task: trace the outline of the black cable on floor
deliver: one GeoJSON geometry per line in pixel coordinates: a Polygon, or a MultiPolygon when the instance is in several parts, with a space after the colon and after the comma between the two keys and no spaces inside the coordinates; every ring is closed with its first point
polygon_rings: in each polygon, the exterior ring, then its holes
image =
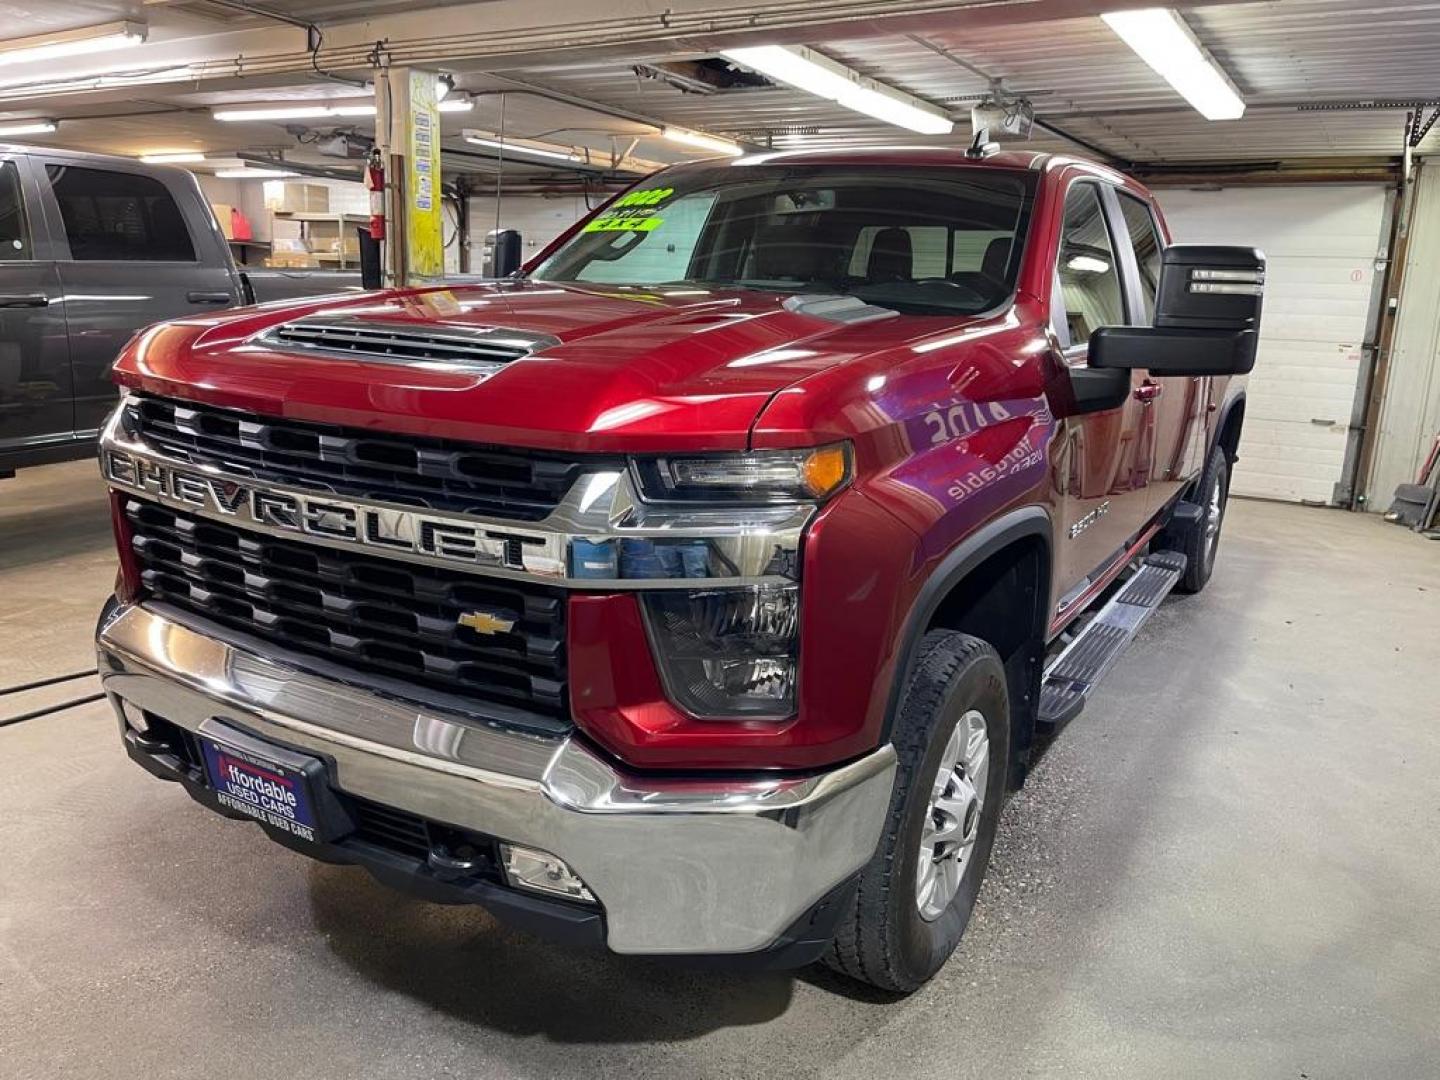
{"type": "Polygon", "coordinates": [[[96,674],[99,669],[91,668],[86,670],[63,675],[49,677],[34,681],[0,689],[0,696],[4,696],[23,692],[77,679],[96,674]]]}
{"type": "Polygon", "coordinates": [[[0,728],[16,724],[103,699],[106,695],[102,692],[21,714],[10,718],[0,719],[0,728]]]}

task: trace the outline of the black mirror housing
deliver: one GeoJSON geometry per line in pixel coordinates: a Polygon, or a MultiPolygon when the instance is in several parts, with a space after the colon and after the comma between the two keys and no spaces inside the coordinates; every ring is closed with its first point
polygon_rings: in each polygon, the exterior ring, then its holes
{"type": "Polygon", "coordinates": [[[1232,330],[1258,330],[1265,278],[1266,259],[1262,252],[1254,248],[1208,245],[1173,245],[1164,250],[1154,324],[1156,328],[1178,328],[1232,330]]]}
{"type": "Polygon", "coordinates": [[[1106,327],[1096,330],[1090,340],[1088,365],[1100,369],[1147,369],[1156,376],[1215,376],[1248,374],[1254,367],[1265,277],[1265,256],[1255,248],[1208,245],[1173,245],[1164,251],[1153,327],[1106,327]]]}
{"type": "Polygon", "coordinates": [[[1153,376],[1219,376],[1248,374],[1254,367],[1258,338],[1256,330],[1241,331],[1142,327],[1105,327],[1096,330],[1090,339],[1088,365],[1097,369],[1147,369],[1153,376]]]}

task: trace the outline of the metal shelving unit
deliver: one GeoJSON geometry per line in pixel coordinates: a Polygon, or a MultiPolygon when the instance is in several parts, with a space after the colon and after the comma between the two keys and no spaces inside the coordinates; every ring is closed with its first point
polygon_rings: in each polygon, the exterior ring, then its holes
{"type": "Polygon", "coordinates": [[[310,253],[321,263],[335,264],[337,269],[349,269],[359,265],[358,255],[347,258],[345,248],[346,230],[352,226],[367,227],[369,223],[368,216],[354,213],[298,211],[294,212],[272,211],[272,217],[277,220],[293,221],[300,225],[302,239],[312,243],[312,225],[316,223],[335,224],[340,247],[335,251],[316,251],[312,249],[310,253]]]}

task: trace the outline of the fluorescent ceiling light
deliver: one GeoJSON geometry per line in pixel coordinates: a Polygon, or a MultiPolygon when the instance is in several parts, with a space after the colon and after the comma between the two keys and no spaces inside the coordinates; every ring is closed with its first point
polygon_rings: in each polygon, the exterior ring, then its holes
{"type": "Polygon", "coordinates": [[[131,21],[118,21],[72,30],[0,41],[0,64],[23,63],[102,52],[139,45],[144,42],[147,31],[145,24],[131,21]]]}
{"type": "Polygon", "coordinates": [[[213,110],[212,115],[215,120],[229,122],[322,118],[334,114],[330,108],[323,106],[291,106],[269,106],[213,110]]]}
{"type": "Polygon", "coordinates": [[[517,153],[545,158],[575,162],[581,160],[580,155],[571,148],[553,144],[544,144],[531,140],[503,139],[493,133],[466,129],[461,134],[467,143],[499,150],[507,154],[517,153]]]}
{"type": "Polygon", "coordinates": [[[54,132],[57,128],[56,122],[51,120],[31,120],[0,126],[0,137],[39,134],[54,132]]]}
{"type": "Polygon", "coordinates": [[[806,47],[769,45],[722,50],[722,56],[771,78],[872,117],[923,134],[950,134],[954,123],[936,106],[871,79],[806,47]]]}
{"type": "Polygon", "coordinates": [[[160,152],[162,153],[143,154],[139,156],[140,162],[148,164],[177,164],[201,162],[205,160],[205,154],[198,152],[160,152]]]}
{"type": "Polygon", "coordinates": [[[1078,272],[1105,273],[1110,270],[1110,263],[1100,258],[1086,255],[1077,255],[1072,257],[1066,262],[1067,269],[1078,272]]]}
{"type": "Polygon", "coordinates": [[[278,169],[260,168],[238,168],[236,169],[223,169],[213,173],[217,178],[232,179],[271,179],[295,177],[301,175],[296,172],[278,169]]]}
{"type": "Polygon", "coordinates": [[[733,141],[681,128],[665,127],[662,132],[665,139],[728,156],[737,156],[744,153],[742,147],[733,141]]]}
{"type": "MultiPolygon", "coordinates": [[[[211,112],[214,119],[226,122],[244,122],[375,117],[376,106],[371,100],[328,104],[275,104],[216,109],[211,112]]],[[[437,107],[440,112],[455,113],[470,111],[474,106],[473,99],[457,98],[440,102],[437,107]]]]}
{"type": "Polygon", "coordinates": [[[1175,11],[1162,7],[1103,14],[1102,19],[1130,48],[1208,120],[1237,119],[1244,114],[1245,104],[1234,84],[1198,41],[1188,26],[1175,11]]]}

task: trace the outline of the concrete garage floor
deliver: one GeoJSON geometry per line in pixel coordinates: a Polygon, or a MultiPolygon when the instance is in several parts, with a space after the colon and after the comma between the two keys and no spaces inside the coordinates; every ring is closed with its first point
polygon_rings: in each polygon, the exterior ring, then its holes
{"type": "MultiPolygon", "coordinates": [[[[934,983],[909,999],[888,1003],[820,970],[761,977],[679,971],[658,964],[571,953],[499,928],[483,912],[426,906],[383,890],[360,871],[318,866],[267,842],[257,828],[216,818],[125,761],[103,703],[0,729],[0,1073],[9,1078],[190,1078],[219,1072],[274,1077],[893,1077],[1434,1077],[1440,1070],[1440,545],[1359,515],[1240,501],[1233,505],[1216,578],[1203,596],[1168,600],[1085,714],[1061,737],[1006,812],[994,866],[963,948],[934,983]]],[[[88,665],[92,618],[113,577],[103,496],[92,464],[37,469],[0,485],[0,686],[88,665]]],[[[24,710],[0,697],[0,718],[24,710]]]]}

